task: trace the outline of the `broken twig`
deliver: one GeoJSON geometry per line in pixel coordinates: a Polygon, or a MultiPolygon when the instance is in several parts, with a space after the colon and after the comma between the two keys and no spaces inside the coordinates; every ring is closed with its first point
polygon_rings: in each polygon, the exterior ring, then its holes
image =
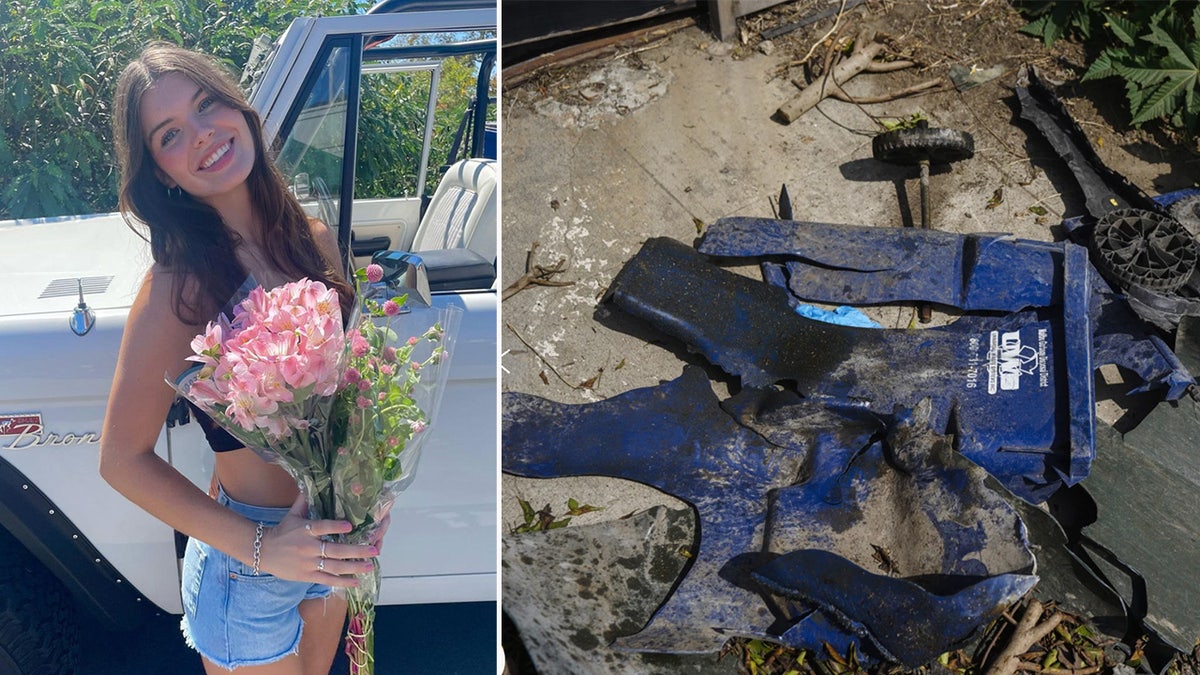
{"type": "Polygon", "coordinates": [[[837,32],[840,26],[842,17],[846,8],[846,0],[842,0],[841,5],[837,12],[834,23],[830,30],[813,44],[805,55],[800,61],[802,63],[807,61],[813,54],[818,46],[837,32]]]}
{"type": "Polygon", "coordinates": [[[865,31],[856,38],[853,53],[831,69],[827,69],[822,77],[810,85],[778,109],[777,114],[784,122],[790,123],[806,112],[835,91],[841,91],[841,84],[862,72],[887,72],[915,65],[910,61],[898,61],[893,64],[874,61],[885,49],[884,44],[876,40],[874,35],[865,31]]]}
{"type": "Polygon", "coordinates": [[[1041,675],[1093,675],[1100,672],[1102,668],[1101,666],[1095,666],[1077,669],[1053,668],[1043,668],[1036,664],[1020,664],[1019,669],[1023,671],[1029,671],[1038,673],[1041,675]]]}
{"type": "MultiPolygon", "coordinates": [[[[562,383],[573,389],[578,389],[579,387],[568,382],[556,368],[544,357],[510,324],[506,322],[505,327],[509,330],[548,368],[549,368],[562,383]]],[[[542,381],[546,381],[545,376],[542,381]]]]}
{"type": "Polygon", "coordinates": [[[536,265],[532,263],[533,255],[539,246],[538,242],[533,242],[526,256],[525,272],[521,277],[505,288],[502,294],[502,301],[532,285],[559,287],[573,285],[575,281],[554,281],[550,278],[566,270],[566,257],[561,258],[558,262],[550,266],[536,265]]]}
{"type": "Polygon", "coordinates": [[[833,84],[831,90],[827,93],[828,97],[854,104],[870,104],[887,102],[911,96],[928,94],[948,90],[952,85],[944,78],[935,78],[901,90],[878,96],[855,97],[848,94],[838,84],[833,84]]]}
{"type": "Polygon", "coordinates": [[[1044,622],[1039,623],[1045,608],[1037,599],[1031,599],[1007,644],[983,675],[1014,675],[1021,667],[1022,662],[1020,657],[1057,627],[1064,617],[1062,613],[1056,611],[1044,622]]]}

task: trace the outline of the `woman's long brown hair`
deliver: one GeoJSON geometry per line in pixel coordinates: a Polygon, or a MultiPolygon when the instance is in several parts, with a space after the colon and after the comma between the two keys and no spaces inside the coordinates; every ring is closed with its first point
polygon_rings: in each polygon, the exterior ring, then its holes
{"type": "Polygon", "coordinates": [[[184,193],[172,196],[156,174],[156,166],[142,135],[141,100],[148,89],[163,75],[173,72],[184,75],[220,102],[244,114],[254,142],[255,161],[247,180],[252,202],[263,225],[263,244],[271,262],[288,275],[318,280],[337,289],[345,317],[353,302],[353,289],[323,255],[313,237],[308,218],[266,152],[260,118],[225,69],[211,57],[167,43],[153,43],[125,68],[119,79],[115,96],[113,120],[115,145],[120,171],[119,208],[130,227],[149,242],[154,261],[175,272],[172,292],[176,317],[187,323],[201,323],[211,318],[233,295],[248,275],[234,254],[239,237],[225,226],[217,211],[184,193]]]}

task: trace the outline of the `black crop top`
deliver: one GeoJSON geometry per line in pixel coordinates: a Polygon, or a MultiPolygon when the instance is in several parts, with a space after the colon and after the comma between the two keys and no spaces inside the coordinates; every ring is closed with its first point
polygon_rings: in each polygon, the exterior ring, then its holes
{"type": "Polygon", "coordinates": [[[194,404],[188,400],[189,406],[197,421],[203,430],[210,446],[214,452],[225,452],[245,447],[245,443],[237,439],[194,404]]]}

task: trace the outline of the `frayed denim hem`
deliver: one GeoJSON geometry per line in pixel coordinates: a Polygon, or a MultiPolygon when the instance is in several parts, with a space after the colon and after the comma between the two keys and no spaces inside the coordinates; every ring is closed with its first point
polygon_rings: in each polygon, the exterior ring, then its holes
{"type": "MultiPolygon", "coordinates": [[[[181,577],[181,595],[184,611],[180,627],[186,643],[208,662],[227,670],[273,663],[298,652],[304,625],[298,606],[306,600],[327,596],[332,588],[320,584],[283,580],[257,570],[194,538],[188,541],[181,577]]],[[[288,509],[253,506],[232,500],[220,490],[217,501],[247,519],[273,525],[286,515],[288,509]]]]}
{"type": "Polygon", "coordinates": [[[190,633],[186,615],[181,618],[181,632],[188,647],[194,650],[206,661],[224,670],[231,671],[244,667],[266,665],[277,662],[292,655],[298,655],[305,623],[301,620],[298,632],[294,642],[289,649],[275,656],[258,659],[241,660],[237,659],[226,662],[203,652],[195,644],[190,633]]]}

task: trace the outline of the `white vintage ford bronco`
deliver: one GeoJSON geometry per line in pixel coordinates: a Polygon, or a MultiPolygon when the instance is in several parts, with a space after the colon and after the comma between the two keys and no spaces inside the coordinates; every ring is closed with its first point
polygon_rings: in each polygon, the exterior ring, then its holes
{"type": "MultiPolygon", "coordinates": [[[[439,416],[422,456],[416,479],[397,500],[383,554],[381,604],[496,601],[497,183],[494,112],[496,13],[494,1],[400,2],[381,4],[366,15],[296,20],[274,44],[263,42],[252,56],[242,77],[293,190],[310,211],[338,229],[343,251],[361,267],[379,252],[416,289],[427,284],[435,305],[452,304],[465,310],[439,416]],[[438,85],[465,82],[464,68],[474,69],[466,88],[474,88],[468,109],[448,111],[438,85]],[[453,136],[452,150],[430,154],[439,133],[453,136]]],[[[113,491],[97,474],[99,433],[128,308],[150,262],[148,246],[115,213],[71,217],[0,222],[0,673],[73,672],[75,631],[84,620],[131,628],[153,612],[181,613],[179,565],[185,539],[113,491]]],[[[161,434],[155,451],[205,490],[211,480],[212,454],[198,425],[177,404],[161,434]]]]}

